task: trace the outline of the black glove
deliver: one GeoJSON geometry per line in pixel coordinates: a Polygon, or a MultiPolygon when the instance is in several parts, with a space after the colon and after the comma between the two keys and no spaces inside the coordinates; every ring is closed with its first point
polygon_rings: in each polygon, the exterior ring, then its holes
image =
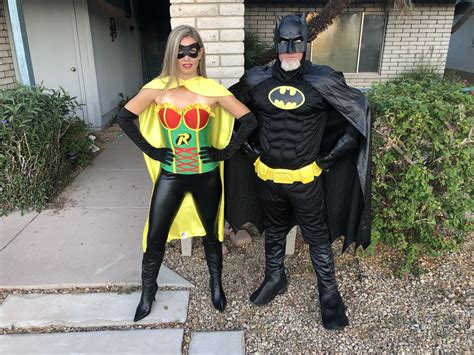
{"type": "Polygon", "coordinates": [[[171,165],[173,161],[174,155],[171,148],[157,148],[153,147],[153,149],[148,153],[146,153],[149,157],[162,163],[166,165],[171,165]]]}
{"type": "Polygon", "coordinates": [[[229,144],[223,149],[219,149],[212,147],[205,147],[201,149],[200,154],[203,163],[208,163],[214,161],[219,161],[226,160],[232,157],[237,151],[244,143],[248,137],[257,126],[257,121],[255,117],[252,112],[250,112],[239,118],[240,126],[238,130],[233,135],[231,140],[229,144]]]}
{"type": "Polygon", "coordinates": [[[357,149],[359,145],[360,133],[351,124],[345,131],[344,135],[340,138],[334,147],[329,154],[320,154],[316,160],[317,165],[324,170],[329,170],[334,163],[339,160],[350,154],[354,153],[357,149]]]}
{"type": "Polygon", "coordinates": [[[243,144],[242,149],[243,154],[244,152],[244,156],[251,160],[253,162],[261,155],[261,151],[258,145],[254,142],[253,142],[248,141],[243,144]]]}
{"type": "Polygon", "coordinates": [[[329,155],[330,154],[320,154],[316,160],[317,165],[322,169],[326,171],[328,171],[330,168],[335,162],[329,155]]]}
{"type": "Polygon", "coordinates": [[[225,149],[219,149],[212,147],[203,147],[200,152],[200,156],[203,163],[207,163],[217,161],[221,161],[229,159],[231,156],[230,152],[225,149]]]}
{"type": "Polygon", "coordinates": [[[117,121],[119,125],[130,139],[146,154],[151,158],[155,160],[159,161],[164,164],[169,165],[172,163],[174,156],[170,148],[157,148],[151,145],[143,136],[140,132],[137,126],[135,125],[134,120],[137,116],[135,114],[123,107],[117,116],[117,121]]]}

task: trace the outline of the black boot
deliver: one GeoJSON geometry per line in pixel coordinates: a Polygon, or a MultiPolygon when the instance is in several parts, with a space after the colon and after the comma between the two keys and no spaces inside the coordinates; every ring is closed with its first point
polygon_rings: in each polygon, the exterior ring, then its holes
{"type": "Polygon", "coordinates": [[[221,280],[223,263],[222,244],[221,242],[214,238],[203,237],[203,242],[208,268],[210,276],[210,286],[212,303],[216,309],[222,312],[224,311],[226,304],[226,297],[223,289],[221,280]]]}
{"type": "Polygon", "coordinates": [[[284,258],[285,252],[286,234],[282,236],[277,236],[265,235],[265,255],[266,259],[265,272],[265,276],[263,281],[259,288],[250,296],[250,301],[256,305],[264,305],[272,301],[277,295],[285,293],[288,287],[288,282],[284,267],[284,258]]]}
{"type": "Polygon", "coordinates": [[[151,311],[152,304],[155,299],[155,295],[158,289],[157,279],[160,268],[165,252],[152,252],[148,251],[143,254],[142,265],[142,291],[140,301],[137,307],[134,319],[134,323],[146,317],[151,311]]]}
{"type": "Polygon", "coordinates": [[[324,328],[332,330],[345,328],[349,323],[345,311],[345,306],[337,287],[332,249],[329,242],[326,244],[318,246],[310,246],[310,255],[313,266],[317,276],[321,314],[324,328]]]}

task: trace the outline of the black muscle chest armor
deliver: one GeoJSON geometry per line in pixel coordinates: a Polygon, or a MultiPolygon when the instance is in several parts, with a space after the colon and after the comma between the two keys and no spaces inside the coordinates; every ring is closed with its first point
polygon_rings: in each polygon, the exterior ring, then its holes
{"type": "Polygon", "coordinates": [[[252,106],[255,110],[259,124],[259,138],[261,146],[261,161],[272,168],[298,169],[315,161],[318,153],[326,121],[327,101],[307,82],[297,75],[295,79],[283,82],[273,77],[266,80],[254,87],[251,92],[252,106]],[[282,106],[291,107],[297,107],[292,109],[283,109],[282,106]]]}

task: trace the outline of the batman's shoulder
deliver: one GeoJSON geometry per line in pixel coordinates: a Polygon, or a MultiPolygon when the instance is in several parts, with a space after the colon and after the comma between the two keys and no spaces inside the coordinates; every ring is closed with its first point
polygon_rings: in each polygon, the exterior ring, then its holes
{"type": "Polygon", "coordinates": [[[321,65],[311,64],[309,65],[308,65],[307,69],[304,75],[305,80],[309,81],[310,83],[313,82],[318,82],[322,80],[329,80],[335,76],[338,75],[342,75],[342,73],[338,72],[331,67],[326,65],[321,65]]]}
{"type": "Polygon", "coordinates": [[[325,91],[332,87],[347,87],[343,73],[334,69],[329,66],[325,65],[321,65],[311,64],[304,75],[303,78],[319,91],[325,91]]]}
{"type": "Polygon", "coordinates": [[[272,77],[272,66],[257,66],[247,70],[241,80],[243,80],[249,87],[253,87],[259,84],[265,80],[271,77],[272,77]]]}
{"type": "Polygon", "coordinates": [[[234,95],[238,96],[247,92],[255,87],[255,86],[272,77],[272,66],[257,66],[249,69],[245,71],[244,75],[240,78],[239,82],[230,87],[229,89],[234,95]]]}
{"type": "Polygon", "coordinates": [[[336,70],[329,66],[325,65],[310,64],[308,72],[311,75],[313,75],[328,76],[336,72],[336,70]]]}

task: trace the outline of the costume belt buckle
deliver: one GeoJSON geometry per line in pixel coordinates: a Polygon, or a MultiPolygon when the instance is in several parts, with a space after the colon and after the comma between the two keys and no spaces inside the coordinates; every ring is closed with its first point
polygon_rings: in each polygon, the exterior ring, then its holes
{"type": "Polygon", "coordinates": [[[268,179],[268,169],[260,164],[258,167],[258,174],[261,179],[265,181],[266,180],[268,179]]]}
{"type": "Polygon", "coordinates": [[[299,179],[298,180],[305,184],[311,182],[315,179],[312,165],[308,165],[298,170],[299,175],[299,179]]]}
{"type": "Polygon", "coordinates": [[[289,172],[281,171],[274,171],[273,174],[273,178],[272,180],[276,183],[283,183],[290,184],[294,182],[294,176],[293,171],[287,171],[289,172]]]}

